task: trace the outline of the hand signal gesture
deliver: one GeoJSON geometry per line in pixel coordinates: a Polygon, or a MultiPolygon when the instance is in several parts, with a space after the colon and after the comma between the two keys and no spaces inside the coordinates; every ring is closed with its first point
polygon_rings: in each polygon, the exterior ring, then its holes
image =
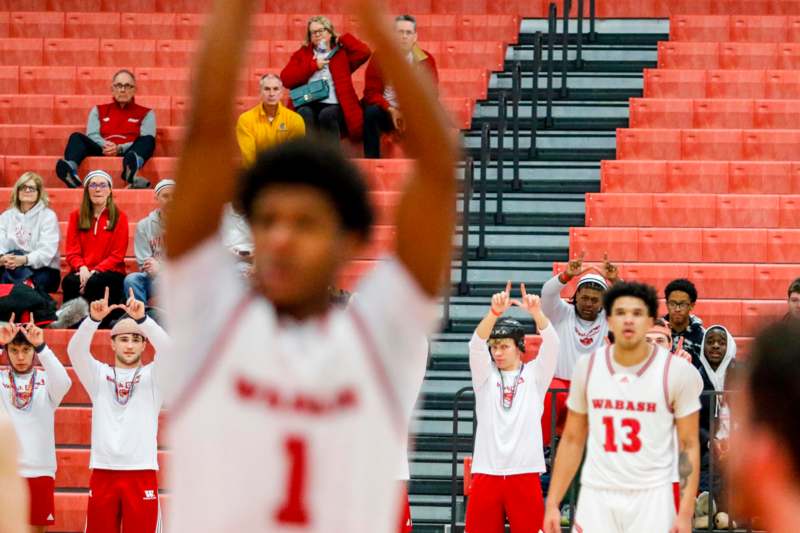
{"type": "Polygon", "coordinates": [[[0,345],[6,345],[15,337],[19,330],[19,326],[14,323],[15,315],[12,311],[9,321],[4,323],[0,324],[0,345]]]}
{"type": "Polygon", "coordinates": [[[99,300],[93,301],[90,306],[90,317],[96,322],[100,322],[113,310],[119,308],[125,308],[119,304],[109,305],[109,288],[105,287],[104,298],[99,300]]]}
{"type": "Polygon", "coordinates": [[[130,288],[129,293],[129,297],[124,306],[119,306],[125,309],[128,316],[137,321],[141,321],[145,316],[145,305],[143,302],[136,299],[134,293],[133,288],[130,288]]]}
{"type": "Polygon", "coordinates": [[[540,296],[533,294],[528,294],[524,283],[520,284],[521,296],[521,300],[513,300],[513,304],[521,308],[531,314],[538,313],[541,309],[541,305],[540,296]]]}
{"type": "Polygon", "coordinates": [[[608,253],[606,252],[603,259],[603,268],[602,275],[612,284],[619,280],[619,274],[617,266],[611,263],[608,258],[608,253]]]}
{"type": "Polygon", "coordinates": [[[578,257],[569,261],[566,271],[567,276],[571,278],[578,276],[582,273],[583,262],[585,255],[585,251],[582,251],[578,257]]]}
{"type": "Polygon", "coordinates": [[[39,328],[35,323],[33,313],[31,313],[31,317],[29,322],[18,327],[19,329],[31,344],[36,348],[40,347],[44,342],[44,334],[43,329],[39,328]]]}
{"type": "Polygon", "coordinates": [[[508,310],[514,303],[510,298],[511,286],[511,281],[509,280],[504,291],[497,293],[492,296],[491,307],[492,313],[496,316],[500,316],[508,310]]]}

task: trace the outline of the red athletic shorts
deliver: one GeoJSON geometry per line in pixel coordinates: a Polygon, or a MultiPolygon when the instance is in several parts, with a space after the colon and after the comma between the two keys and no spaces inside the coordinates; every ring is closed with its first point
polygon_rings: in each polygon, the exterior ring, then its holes
{"type": "Polygon", "coordinates": [[[41,477],[27,478],[29,491],[30,507],[29,524],[33,526],[49,526],[55,524],[54,491],[54,478],[47,476],[41,477]]]}
{"type": "Polygon", "coordinates": [[[544,505],[539,474],[531,473],[505,476],[498,476],[482,474],[473,474],[466,514],[465,533],[504,533],[506,517],[511,527],[511,533],[538,533],[542,527],[544,515],[544,505]]]}
{"type": "Polygon", "coordinates": [[[86,528],[86,533],[118,533],[122,530],[126,533],[155,533],[161,531],[161,523],[157,477],[157,472],[153,470],[119,471],[95,469],[91,473],[86,528]]]}
{"type": "MultiPolygon", "coordinates": [[[[555,398],[555,404],[556,422],[555,420],[556,435],[561,435],[566,421],[567,413],[567,408],[566,404],[568,393],[566,392],[556,394],[548,392],[544,398],[543,414],[541,420],[543,443],[545,447],[550,446],[552,437],[552,417],[553,401],[555,398]]],[[[570,381],[557,378],[553,378],[549,387],[551,389],[570,389],[570,381]]]]}
{"type": "Polygon", "coordinates": [[[401,518],[398,530],[399,533],[412,533],[413,528],[410,510],[410,501],[407,490],[407,483],[403,481],[402,486],[401,511],[401,518]]]}

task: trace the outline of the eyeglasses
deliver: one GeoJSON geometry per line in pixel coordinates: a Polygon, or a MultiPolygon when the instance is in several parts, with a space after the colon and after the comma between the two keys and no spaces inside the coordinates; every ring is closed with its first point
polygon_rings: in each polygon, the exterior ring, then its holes
{"type": "Polygon", "coordinates": [[[27,193],[33,192],[37,192],[39,187],[27,185],[23,185],[18,189],[22,192],[29,192],[27,193]]]}
{"type": "Polygon", "coordinates": [[[114,89],[120,91],[124,90],[126,91],[135,89],[135,85],[131,84],[114,83],[112,86],[114,89]]]}
{"type": "Polygon", "coordinates": [[[320,36],[327,32],[328,31],[327,28],[320,28],[322,29],[312,30],[309,31],[312,36],[320,36]]]}
{"type": "Polygon", "coordinates": [[[104,190],[109,189],[109,187],[108,183],[104,182],[101,182],[97,183],[90,183],[88,186],[89,189],[94,190],[104,190]]]}
{"type": "Polygon", "coordinates": [[[670,309],[679,310],[683,310],[687,309],[691,306],[691,302],[681,302],[669,301],[668,300],[667,305],[670,309]]]}

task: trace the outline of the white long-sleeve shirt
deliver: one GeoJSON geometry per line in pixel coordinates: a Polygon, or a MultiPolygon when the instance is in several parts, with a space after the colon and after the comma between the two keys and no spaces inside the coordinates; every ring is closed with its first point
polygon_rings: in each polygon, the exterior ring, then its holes
{"type": "Polygon", "coordinates": [[[476,398],[475,409],[478,423],[475,442],[472,472],[493,475],[510,475],[545,472],[546,468],[543,453],[541,426],[544,399],[553,376],[559,351],[560,340],[552,323],[540,332],[543,339],[537,358],[526,364],[519,370],[503,373],[503,380],[492,360],[485,340],[474,334],[469,343],[471,377],[476,398]],[[515,380],[518,382],[512,404],[507,410],[504,406],[504,397],[511,395],[515,380]]]}
{"type": "Polygon", "coordinates": [[[20,475],[27,478],[40,477],[55,477],[56,461],[54,427],[54,413],[72,384],[67,372],[56,356],[48,347],[44,346],[38,356],[44,370],[37,369],[26,374],[14,376],[10,369],[0,371],[1,401],[11,420],[16,432],[20,446],[18,462],[20,475]],[[31,403],[22,410],[14,406],[13,397],[12,378],[20,392],[28,393],[33,388],[31,403]]]}
{"type": "Polygon", "coordinates": [[[116,368],[100,362],[90,353],[91,341],[100,324],[87,317],[76,332],[68,344],[68,354],[77,375],[92,400],[92,424],[90,468],[114,470],[158,470],[157,449],[158,415],[163,402],[158,370],[160,354],[169,349],[170,339],[155,321],[148,318],[139,326],[156,351],[154,362],[137,368],[116,368]],[[128,397],[128,402],[123,405],[116,398],[117,386],[122,397],[128,397]]]}
{"type": "Polygon", "coordinates": [[[608,327],[605,311],[601,310],[595,320],[590,322],[578,317],[574,305],[566,302],[560,296],[561,291],[565,285],[555,276],[546,282],[542,288],[541,297],[542,310],[554,326],[561,341],[559,354],[554,377],[565,380],[571,380],[575,365],[582,356],[591,353],[604,344],[608,333],[608,327]]]}

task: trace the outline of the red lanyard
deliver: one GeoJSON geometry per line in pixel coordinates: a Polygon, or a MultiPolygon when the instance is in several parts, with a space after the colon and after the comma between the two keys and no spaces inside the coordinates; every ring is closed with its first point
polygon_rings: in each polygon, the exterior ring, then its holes
{"type": "Polygon", "coordinates": [[[525,365],[523,362],[517,375],[514,380],[511,392],[510,399],[506,399],[504,379],[503,376],[503,371],[500,371],[501,383],[501,389],[502,407],[506,410],[510,410],[513,404],[517,391],[518,385],[520,382],[521,375],[525,365]]]}
{"type": "Polygon", "coordinates": [[[36,370],[34,367],[30,382],[30,392],[21,391],[17,386],[13,371],[8,372],[12,393],[12,402],[15,408],[22,410],[28,409],[31,405],[36,381],[36,370]]]}
{"type": "Polygon", "coordinates": [[[123,406],[128,403],[134,392],[134,388],[138,377],[142,367],[140,365],[136,370],[131,381],[130,387],[127,391],[123,389],[121,393],[116,374],[116,368],[113,366],[114,378],[115,398],[118,404],[123,406]]]}

